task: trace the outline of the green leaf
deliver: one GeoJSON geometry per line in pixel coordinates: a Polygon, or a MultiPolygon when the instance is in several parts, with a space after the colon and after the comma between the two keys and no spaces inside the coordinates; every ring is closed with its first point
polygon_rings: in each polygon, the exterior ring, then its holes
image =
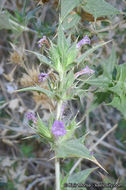
{"type": "Polygon", "coordinates": [[[84,61],[84,59],[96,50],[101,47],[110,42],[112,41],[110,40],[111,41],[104,42],[97,45],[88,50],[76,59],[77,64],[78,63],[82,63],[80,62],[84,61]]]}
{"type": "Polygon", "coordinates": [[[105,88],[105,89],[109,87],[110,81],[107,77],[105,77],[102,75],[96,78],[88,79],[86,83],[87,83],[94,86],[99,87],[103,89],[105,88]]]}
{"type": "Polygon", "coordinates": [[[121,98],[121,96],[125,95],[126,93],[126,64],[121,65],[117,66],[117,70],[118,78],[116,80],[116,85],[108,89],[112,92],[113,92],[121,98]]]}
{"type": "Polygon", "coordinates": [[[76,7],[80,4],[80,0],[68,0],[70,1],[66,0],[61,0],[61,20],[63,21],[66,16],[76,7]]]}
{"type": "Polygon", "coordinates": [[[18,32],[18,34],[19,34],[24,31],[29,31],[29,27],[28,29],[27,26],[22,25],[19,23],[18,22],[10,13],[6,11],[2,11],[1,13],[0,11],[0,30],[3,29],[13,30],[14,32],[18,32]]]}
{"type": "Polygon", "coordinates": [[[67,50],[66,54],[67,54],[66,58],[67,57],[66,61],[66,65],[67,67],[65,68],[69,68],[68,64],[69,65],[72,64],[74,61],[77,55],[76,44],[75,43],[67,50]]]}
{"type": "MultiPolygon", "coordinates": [[[[118,122],[118,127],[115,132],[115,135],[116,139],[117,139],[123,143],[124,143],[125,143],[126,135],[126,120],[122,119],[118,122]]],[[[124,145],[125,145],[126,144],[124,144],[124,145]]]]}
{"type": "Polygon", "coordinates": [[[33,18],[35,18],[35,13],[42,7],[40,6],[38,7],[37,7],[34,9],[28,12],[25,18],[27,23],[28,23],[29,20],[33,18]]]}
{"type": "Polygon", "coordinates": [[[108,59],[104,61],[104,71],[103,75],[110,79],[111,81],[112,79],[112,75],[114,68],[117,63],[116,53],[114,47],[112,49],[111,55],[108,59]]]}
{"type": "Polygon", "coordinates": [[[117,96],[114,96],[113,101],[110,103],[106,105],[110,105],[114,107],[120,111],[123,115],[126,120],[126,95],[122,95],[121,98],[117,96]]]}
{"type": "MultiPolygon", "coordinates": [[[[87,169],[73,174],[69,176],[67,180],[67,184],[73,183],[71,184],[77,184],[76,188],[75,186],[74,189],[78,190],[80,188],[84,190],[87,189],[83,187],[83,185],[90,174],[96,169],[98,168],[89,168],[91,169],[87,169]]],[[[73,188],[71,187],[67,187],[67,190],[73,190],[73,188]]]]}
{"type": "Polygon", "coordinates": [[[26,52],[32,53],[37,56],[37,57],[40,61],[41,62],[45,63],[46,64],[55,69],[55,68],[51,61],[45,56],[41,54],[34,51],[25,50],[28,51],[26,52]]]}
{"type": "Polygon", "coordinates": [[[68,48],[67,41],[65,37],[62,25],[59,25],[58,30],[58,48],[60,52],[60,53],[63,57],[65,53],[68,48]]]}
{"type": "Polygon", "coordinates": [[[31,91],[37,91],[37,92],[46,94],[48,97],[52,98],[54,94],[52,94],[54,93],[46,89],[42,88],[38,86],[36,87],[29,87],[17,90],[15,91],[18,92],[31,91]]]}
{"type": "Polygon", "coordinates": [[[96,20],[98,17],[105,16],[112,16],[118,14],[120,14],[120,11],[119,11],[110,4],[103,0],[86,0],[86,3],[84,7],[83,5],[83,9],[87,12],[93,15],[96,20]]]}
{"type": "Polygon", "coordinates": [[[108,92],[104,92],[100,91],[101,92],[97,92],[94,94],[94,98],[93,103],[92,101],[86,112],[86,114],[88,114],[96,108],[102,103],[108,101],[106,102],[110,102],[110,92],[106,91],[108,92]]]}
{"type": "Polygon", "coordinates": [[[77,26],[80,20],[80,16],[79,15],[75,13],[76,14],[70,15],[68,15],[62,24],[65,31],[66,30],[67,30],[72,28],[73,31],[73,28],[78,27],[77,26]]]}
{"type": "Polygon", "coordinates": [[[75,79],[74,76],[73,70],[69,71],[65,76],[63,82],[63,87],[62,89],[65,93],[66,91],[67,90],[72,86],[75,79]]]}
{"type": "Polygon", "coordinates": [[[125,110],[126,106],[126,64],[124,64],[122,65],[117,66],[117,69],[118,77],[116,81],[116,85],[108,89],[110,90],[110,91],[114,93],[114,97],[111,103],[107,105],[110,105],[114,107],[120,111],[124,116],[125,119],[126,117],[126,108],[125,110]]]}
{"type": "Polygon", "coordinates": [[[58,73],[62,75],[63,71],[63,65],[61,63],[61,57],[57,46],[54,46],[52,43],[50,50],[50,57],[52,58],[50,58],[54,65],[55,69],[58,73]]]}
{"type": "Polygon", "coordinates": [[[52,139],[50,138],[52,137],[50,132],[47,126],[44,124],[38,114],[37,127],[37,132],[39,135],[48,139],[52,139]]]}
{"type": "Polygon", "coordinates": [[[58,145],[55,149],[56,153],[56,157],[59,158],[67,158],[71,157],[82,158],[87,159],[95,163],[96,164],[105,171],[105,170],[97,161],[94,156],[92,156],[87,148],[77,140],[70,140],[68,141],[62,142],[62,143],[58,145]]]}

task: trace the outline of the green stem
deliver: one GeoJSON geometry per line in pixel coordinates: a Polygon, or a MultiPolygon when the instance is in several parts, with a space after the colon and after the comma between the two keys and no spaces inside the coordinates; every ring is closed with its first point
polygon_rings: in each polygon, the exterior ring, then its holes
{"type": "MultiPolygon", "coordinates": [[[[60,159],[58,158],[56,158],[56,152],[55,154],[55,180],[56,190],[60,190],[60,159]]],[[[57,107],[57,112],[56,119],[59,120],[60,120],[60,115],[61,111],[62,101],[59,101],[57,107]]]]}
{"type": "Polygon", "coordinates": [[[55,180],[56,190],[60,190],[60,160],[57,158],[55,158],[55,180]]]}
{"type": "Polygon", "coordinates": [[[59,120],[60,120],[60,116],[62,103],[61,99],[58,103],[57,108],[57,114],[56,119],[59,120]]]}

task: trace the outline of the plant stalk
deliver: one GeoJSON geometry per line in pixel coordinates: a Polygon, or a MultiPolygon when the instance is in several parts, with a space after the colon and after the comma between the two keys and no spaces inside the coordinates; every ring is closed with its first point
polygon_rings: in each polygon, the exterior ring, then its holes
{"type": "Polygon", "coordinates": [[[55,158],[55,180],[56,190],[60,190],[60,160],[57,158],[55,158]]]}
{"type": "MultiPolygon", "coordinates": [[[[56,190],[60,190],[60,159],[58,158],[56,158],[56,152],[55,154],[55,180],[56,190]]],[[[60,120],[60,115],[61,111],[62,101],[59,101],[57,107],[57,112],[56,119],[59,120],[60,120]]]]}

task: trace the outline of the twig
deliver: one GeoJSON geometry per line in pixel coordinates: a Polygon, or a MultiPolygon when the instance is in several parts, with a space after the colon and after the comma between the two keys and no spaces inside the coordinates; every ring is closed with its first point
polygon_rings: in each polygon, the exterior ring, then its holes
{"type": "Polygon", "coordinates": [[[113,25],[111,25],[108,27],[98,30],[93,31],[94,33],[98,33],[107,31],[115,29],[118,25],[122,24],[126,21],[122,21],[122,22],[117,23],[113,25]]]}
{"type": "Polygon", "coordinates": [[[45,181],[51,180],[55,178],[54,176],[49,176],[51,177],[44,177],[35,179],[31,184],[30,183],[26,189],[27,190],[31,190],[33,187],[34,186],[38,183],[41,183],[39,182],[44,183],[45,183],[45,181]]]}
{"type": "Polygon", "coordinates": [[[113,126],[115,127],[113,127],[102,136],[90,149],[90,151],[94,150],[97,146],[99,144],[103,141],[103,139],[107,137],[109,133],[110,133],[117,128],[117,124],[115,125],[113,126]]]}
{"type": "Polygon", "coordinates": [[[36,134],[34,132],[30,130],[30,132],[25,126],[24,128],[22,127],[17,128],[19,127],[12,127],[2,124],[0,124],[0,128],[4,128],[5,130],[5,128],[16,132],[22,133],[23,135],[28,134],[26,135],[31,134],[36,134]]]}
{"type": "MultiPolygon", "coordinates": [[[[126,156],[126,151],[124,151],[118,148],[113,146],[114,145],[111,145],[104,141],[103,141],[101,142],[100,143],[100,144],[110,149],[112,149],[118,153],[119,153],[126,156]]],[[[95,140],[98,140],[98,138],[94,137],[95,140]]]]}

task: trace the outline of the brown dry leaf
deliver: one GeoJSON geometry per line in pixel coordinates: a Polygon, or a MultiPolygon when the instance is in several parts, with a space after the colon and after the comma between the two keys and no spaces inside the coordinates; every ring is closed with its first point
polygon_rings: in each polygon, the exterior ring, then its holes
{"type": "Polygon", "coordinates": [[[25,72],[23,75],[20,82],[23,87],[28,87],[32,86],[36,84],[39,84],[38,79],[38,75],[40,74],[39,67],[32,66],[31,68],[27,68],[27,75],[25,72]]]}
{"type": "Polygon", "coordinates": [[[6,79],[10,82],[13,82],[14,80],[14,73],[16,69],[17,66],[15,66],[9,74],[4,74],[6,73],[3,74],[6,79]]]}
{"type": "Polygon", "coordinates": [[[47,3],[51,0],[33,0],[35,1],[39,4],[37,5],[44,5],[42,4],[47,3]]]}
{"type": "MultiPolygon", "coordinates": [[[[43,88],[48,90],[48,85],[47,80],[44,81],[40,83],[38,81],[38,77],[40,73],[39,68],[39,67],[32,66],[30,70],[30,68],[27,68],[27,73],[29,74],[24,73],[20,82],[23,87],[27,87],[36,85],[36,84],[43,88]]],[[[45,109],[54,110],[55,108],[55,106],[53,102],[49,99],[47,95],[41,93],[41,94],[37,92],[32,92],[33,94],[33,98],[37,105],[43,105],[41,106],[45,109]]],[[[56,80],[57,76],[52,72],[50,72],[49,74],[49,78],[53,83],[56,80]]]]}
{"type": "Polygon", "coordinates": [[[11,53],[9,61],[12,63],[19,65],[23,62],[23,57],[16,51],[15,51],[11,53]]]}
{"type": "Polygon", "coordinates": [[[23,68],[24,64],[23,66],[25,60],[26,60],[25,52],[25,48],[24,44],[19,47],[18,47],[15,45],[11,43],[10,43],[12,47],[13,51],[13,52],[10,53],[10,55],[9,62],[17,65],[21,65],[23,68]]]}
{"type": "Polygon", "coordinates": [[[19,2],[19,0],[16,0],[16,5],[19,11],[21,10],[23,6],[22,3],[19,2]]]}
{"type": "Polygon", "coordinates": [[[57,8],[59,5],[59,0],[54,0],[53,5],[54,8],[57,8]]]}
{"type": "MultiPolygon", "coordinates": [[[[86,21],[93,22],[95,21],[94,16],[91,14],[83,10],[81,10],[80,14],[78,11],[77,13],[81,16],[82,22],[86,21]]],[[[106,18],[102,17],[100,17],[95,20],[97,21],[101,20],[100,21],[106,20],[106,18]]]]}
{"type": "Polygon", "coordinates": [[[36,92],[33,92],[33,99],[35,100],[36,104],[41,105],[42,105],[42,108],[51,110],[55,110],[55,107],[53,103],[49,98],[47,98],[49,97],[44,94],[40,94],[36,92]]]}

